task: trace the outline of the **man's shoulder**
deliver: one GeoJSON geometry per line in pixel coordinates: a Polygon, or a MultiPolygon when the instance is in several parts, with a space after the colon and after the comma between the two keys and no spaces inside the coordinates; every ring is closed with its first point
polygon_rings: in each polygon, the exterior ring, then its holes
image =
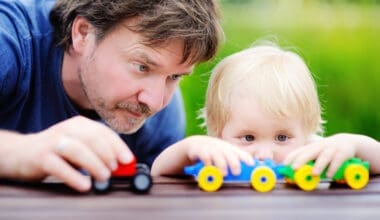
{"type": "Polygon", "coordinates": [[[13,80],[23,80],[26,75],[32,71],[37,71],[41,69],[45,61],[50,55],[48,54],[54,46],[54,34],[49,19],[49,14],[54,1],[48,0],[0,0],[0,58],[2,61],[0,64],[0,90],[6,81],[8,85],[12,85],[13,80]],[[39,65],[39,67],[33,66],[34,65],[39,65]]]}
{"type": "Polygon", "coordinates": [[[8,32],[11,34],[16,34],[22,38],[30,38],[30,35],[38,34],[44,34],[51,31],[50,23],[49,19],[49,15],[54,2],[53,0],[0,0],[0,27],[2,27],[1,32],[8,32]]]}

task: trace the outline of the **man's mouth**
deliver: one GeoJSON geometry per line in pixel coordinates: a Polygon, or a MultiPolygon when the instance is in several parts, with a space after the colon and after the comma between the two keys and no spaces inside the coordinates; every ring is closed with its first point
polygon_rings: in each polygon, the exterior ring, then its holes
{"type": "Polygon", "coordinates": [[[138,119],[143,118],[144,114],[140,113],[142,112],[137,112],[131,111],[127,109],[124,110],[127,111],[129,115],[133,115],[131,116],[138,119]]]}
{"type": "Polygon", "coordinates": [[[148,106],[147,105],[139,104],[120,103],[117,107],[122,111],[125,113],[123,114],[127,113],[130,117],[132,117],[136,119],[142,119],[150,116],[151,114],[151,112],[148,106]]]}

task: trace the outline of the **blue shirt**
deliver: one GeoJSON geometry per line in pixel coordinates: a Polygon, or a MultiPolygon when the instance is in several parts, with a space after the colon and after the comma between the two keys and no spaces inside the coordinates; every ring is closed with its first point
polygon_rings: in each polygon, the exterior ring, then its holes
{"type": "MultiPolygon", "coordinates": [[[[54,2],[53,0],[0,0],[0,129],[12,130],[24,133],[38,132],[66,119],[80,114],[69,99],[64,90],[61,77],[61,71],[64,48],[56,46],[54,39],[54,31],[49,20],[49,14],[54,2]]],[[[120,135],[134,153],[138,161],[146,163],[150,166],[155,158],[163,149],[184,137],[185,120],[182,99],[178,89],[167,107],[148,119],[142,128],[132,135],[120,135]]]]}

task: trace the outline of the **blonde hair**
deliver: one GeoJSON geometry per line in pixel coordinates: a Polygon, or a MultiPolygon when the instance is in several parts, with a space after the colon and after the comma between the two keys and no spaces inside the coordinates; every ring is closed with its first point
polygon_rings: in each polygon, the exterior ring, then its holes
{"type": "Polygon", "coordinates": [[[302,58],[293,52],[284,50],[274,45],[262,45],[249,48],[231,55],[222,60],[212,71],[207,90],[205,107],[203,114],[207,128],[208,134],[216,137],[220,137],[224,126],[229,119],[231,113],[230,109],[234,102],[233,93],[239,92],[239,98],[254,98],[265,111],[279,117],[284,117],[301,116],[303,124],[304,132],[309,135],[317,133],[321,134],[323,131],[322,125],[321,110],[315,83],[309,70],[302,58]]]}

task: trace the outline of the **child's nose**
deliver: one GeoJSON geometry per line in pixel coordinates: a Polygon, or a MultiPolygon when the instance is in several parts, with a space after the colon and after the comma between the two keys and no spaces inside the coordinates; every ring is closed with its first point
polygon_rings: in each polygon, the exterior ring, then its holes
{"type": "Polygon", "coordinates": [[[261,160],[268,159],[272,159],[272,161],[274,157],[273,152],[270,148],[267,148],[263,147],[265,148],[260,148],[256,150],[253,156],[258,159],[261,160]]]}

